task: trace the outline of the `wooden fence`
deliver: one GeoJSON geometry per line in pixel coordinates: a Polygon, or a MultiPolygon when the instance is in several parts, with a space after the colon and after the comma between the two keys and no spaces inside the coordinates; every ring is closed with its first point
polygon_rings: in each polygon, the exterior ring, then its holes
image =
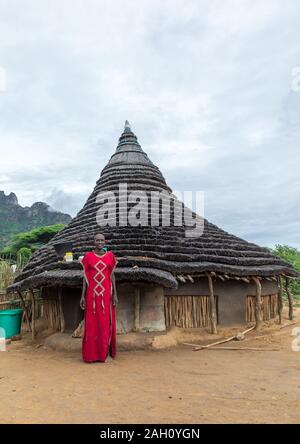
{"type": "MultiPolygon", "coordinates": [[[[262,307],[263,321],[267,321],[276,317],[278,313],[278,296],[279,295],[275,294],[268,295],[262,296],[262,307]]],[[[246,301],[246,321],[251,322],[255,321],[255,308],[256,296],[247,296],[246,301]]]]}
{"type": "MultiPolygon", "coordinates": [[[[169,295],[164,298],[164,306],[166,325],[168,327],[172,325],[185,328],[190,328],[205,327],[210,325],[210,296],[205,296],[169,295]]],[[[217,298],[215,295],[215,303],[217,307],[217,298]]]]}

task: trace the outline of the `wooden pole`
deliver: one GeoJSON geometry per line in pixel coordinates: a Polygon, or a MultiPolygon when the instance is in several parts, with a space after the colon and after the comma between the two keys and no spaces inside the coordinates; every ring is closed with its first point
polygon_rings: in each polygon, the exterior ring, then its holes
{"type": "Polygon", "coordinates": [[[32,302],[32,309],[31,318],[32,330],[31,328],[32,334],[32,339],[34,340],[36,335],[35,324],[35,300],[34,293],[32,289],[30,289],[31,298],[32,302]]]}
{"type": "Polygon", "coordinates": [[[134,303],[135,308],[134,325],[134,329],[135,331],[139,331],[140,327],[140,289],[139,287],[135,287],[134,290],[134,303]]]}
{"type": "Polygon", "coordinates": [[[17,292],[20,298],[24,309],[26,320],[28,327],[28,328],[30,332],[32,331],[29,319],[28,311],[26,305],[21,291],[19,289],[17,292]]]}
{"type": "Polygon", "coordinates": [[[60,286],[58,289],[59,307],[59,311],[60,325],[60,329],[61,333],[64,333],[65,329],[65,322],[63,310],[62,293],[62,289],[60,286]]]}
{"type": "Polygon", "coordinates": [[[216,307],[214,293],[212,277],[210,273],[207,273],[208,283],[209,287],[210,299],[210,315],[211,333],[213,334],[217,334],[217,329],[216,324],[217,326],[217,320],[216,307]]]}
{"type": "Polygon", "coordinates": [[[262,322],[262,315],[261,306],[262,302],[261,295],[262,289],[260,281],[257,277],[253,277],[253,279],[256,285],[256,294],[255,313],[255,320],[256,324],[255,327],[257,330],[260,329],[262,322]]]}
{"type": "Polygon", "coordinates": [[[288,299],[289,309],[289,320],[293,320],[293,297],[292,293],[289,288],[289,283],[290,281],[287,277],[285,280],[285,287],[288,299]]]}
{"type": "Polygon", "coordinates": [[[283,307],[282,296],[282,283],[280,275],[278,278],[278,312],[279,324],[282,324],[282,311],[283,307]]]}
{"type": "Polygon", "coordinates": [[[210,350],[231,350],[229,351],[237,350],[241,351],[244,350],[261,351],[265,352],[266,351],[280,351],[280,348],[270,348],[252,347],[230,347],[224,346],[226,347],[215,346],[217,347],[209,348],[207,349],[210,350]]]}

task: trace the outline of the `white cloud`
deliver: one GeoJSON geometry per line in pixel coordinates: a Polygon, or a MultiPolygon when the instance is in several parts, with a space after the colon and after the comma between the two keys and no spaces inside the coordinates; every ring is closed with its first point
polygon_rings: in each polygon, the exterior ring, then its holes
{"type": "Polygon", "coordinates": [[[114,151],[124,120],[128,119],[149,157],[158,165],[173,189],[206,191],[206,216],[228,230],[262,244],[289,243],[300,246],[299,232],[298,199],[300,184],[298,177],[300,130],[299,124],[300,94],[291,89],[291,70],[300,64],[299,40],[300,32],[298,20],[300,9],[298,0],[283,3],[279,0],[166,0],[120,1],[72,0],[40,2],[28,0],[25,7],[17,0],[0,2],[0,65],[6,71],[7,89],[0,96],[0,142],[1,156],[0,189],[16,192],[21,204],[28,205],[37,200],[45,200],[55,208],[75,214],[93,188],[100,172],[114,151]]]}

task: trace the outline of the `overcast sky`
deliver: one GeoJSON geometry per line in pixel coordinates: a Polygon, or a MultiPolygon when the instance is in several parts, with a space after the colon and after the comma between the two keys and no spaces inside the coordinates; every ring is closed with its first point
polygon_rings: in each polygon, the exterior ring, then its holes
{"type": "Polygon", "coordinates": [[[129,120],[143,148],[154,163],[158,165],[171,188],[178,190],[203,190],[205,194],[205,216],[224,229],[253,242],[268,246],[280,243],[300,247],[300,208],[299,203],[300,181],[300,91],[292,87],[293,69],[300,66],[300,0],[216,0],[150,0],[129,1],[73,0],[0,0],[0,68],[6,75],[6,90],[0,93],[0,141],[1,153],[0,190],[17,193],[20,205],[29,205],[38,200],[46,201],[54,208],[74,215],[80,210],[91,191],[101,171],[115,150],[125,119],[129,120]]]}

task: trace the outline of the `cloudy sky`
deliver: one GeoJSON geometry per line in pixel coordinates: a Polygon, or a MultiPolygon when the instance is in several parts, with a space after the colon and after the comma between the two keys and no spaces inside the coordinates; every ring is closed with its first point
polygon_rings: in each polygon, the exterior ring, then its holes
{"type": "Polygon", "coordinates": [[[205,217],[228,231],[260,244],[270,246],[279,243],[300,247],[300,91],[295,74],[300,66],[300,0],[108,0],[0,0],[0,145],[1,151],[0,190],[17,193],[20,205],[29,205],[38,200],[46,201],[54,208],[75,215],[83,205],[105,165],[114,151],[125,120],[129,120],[142,146],[153,162],[159,166],[169,185],[176,190],[203,190],[205,194],[205,217]],[[6,78],[6,89],[3,85],[3,71],[6,78]]]}

